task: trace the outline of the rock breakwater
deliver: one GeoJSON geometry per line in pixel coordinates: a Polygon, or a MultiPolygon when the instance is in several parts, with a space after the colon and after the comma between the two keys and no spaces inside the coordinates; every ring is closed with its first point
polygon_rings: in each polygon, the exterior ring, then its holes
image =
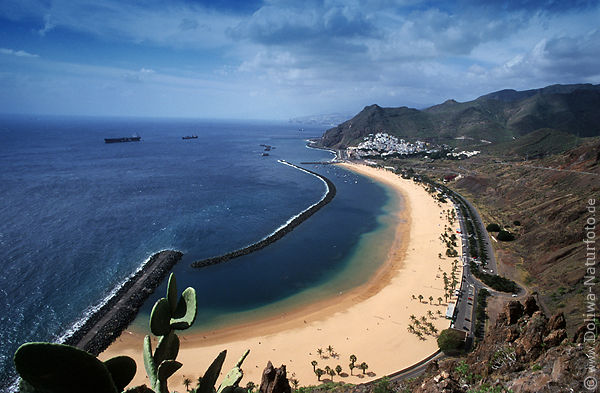
{"type": "Polygon", "coordinates": [[[174,265],[180,260],[183,255],[180,251],[166,250],[155,254],[137,271],[128,278],[105,302],[89,315],[87,319],[73,329],[67,337],[60,341],[64,343],[78,347],[96,356],[109,346],[134,319],[143,303],[160,284],[174,265]]]}
{"type": "Polygon", "coordinates": [[[307,219],[323,207],[333,200],[336,194],[336,189],[334,184],[326,177],[310,170],[285,161],[278,161],[283,164],[287,165],[317,177],[325,183],[327,189],[325,194],[320,200],[289,220],[283,225],[266,237],[252,244],[245,247],[219,256],[197,261],[191,264],[192,267],[199,268],[225,262],[232,259],[257,251],[269,245],[282,238],[307,219]]]}

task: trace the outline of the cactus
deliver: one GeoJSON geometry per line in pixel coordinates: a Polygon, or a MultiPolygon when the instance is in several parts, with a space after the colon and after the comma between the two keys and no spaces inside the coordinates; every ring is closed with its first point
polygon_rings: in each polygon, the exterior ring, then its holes
{"type": "Polygon", "coordinates": [[[178,354],[180,342],[173,330],[183,330],[189,328],[195,320],[197,311],[195,290],[189,286],[183,292],[181,298],[177,298],[177,286],[175,276],[171,274],[168,281],[166,298],[159,299],[153,307],[150,318],[150,331],[156,336],[160,336],[156,349],[153,353],[150,336],[146,336],[144,340],[143,353],[145,368],[150,380],[151,388],[157,393],[168,393],[167,379],[183,365],[175,360],[178,354]]]}
{"type": "Polygon", "coordinates": [[[243,376],[243,372],[241,369],[241,365],[250,352],[247,350],[242,356],[237,363],[227,374],[224,378],[221,384],[217,390],[217,393],[223,393],[227,388],[232,387],[237,387],[243,376]]]}
{"type": "Polygon", "coordinates": [[[214,387],[216,381],[220,373],[227,351],[223,350],[215,359],[209,367],[202,378],[199,386],[196,391],[196,393],[247,393],[247,390],[239,387],[239,383],[243,376],[241,368],[242,363],[249,354],[249,349],[245,352],[234,367],[226,375],[216,391],[214,387]]]}
{"type": "Polygon", "coordinates": [[[124,356],[111,359],[104,363],[89,353],[67,345],[47,343],[38,343],[34,342],[23,344],[16,352],[14,358],[15,366],[22,379],[20,390],[30,392],[76,392],[119,393],[132,380],[136,370],[135,362],[131,358],[124,356]]]}

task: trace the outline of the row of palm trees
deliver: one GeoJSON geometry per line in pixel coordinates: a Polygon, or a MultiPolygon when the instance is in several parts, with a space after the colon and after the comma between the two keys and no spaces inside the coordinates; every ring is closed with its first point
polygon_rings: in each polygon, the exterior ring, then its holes
{"type": "MultiPolygon", "coordinates": [[[[414,314],[410,316],[412,323],[408,325],[407,330],[412,333],[418,336],[420,340],[425,340],[425,335],[429,335],[434,336],[438,333],[438,329],[424,316],[419,319],[418,320],[414,314]]],[[[435,319],[433,314],[429,309],[428,315],[431,319],[435,319]]],[[[438,309],[438,315],[441,315],[441,311],[440,313],[438,309]]]]}
{"type": "MultiPolygon", "coordinates": [[[[420,294],[417,296],[416,297],[413,293],[412,298],[414,300],[418,299],[420,303],[422,303],[424,298],[424,296],[420,294]]],[[[443,299],[440,297],[437,298],[438,304],[439,305],[441,305],[443,299]]],[[[433,296],[429,296],[429,304],[432,304],[434,297],[433,296]]]]}
{"type": "MultiPolygon", "coordinates": [[[[336,374],[339,376],[343,370],[340,364],[333,368],[326,366],[323,368],[325,369],[317,368],[318,362],[314,359],[311,363],[313,370],[317,377],[320,382],[320,378],[324,375],[330,375],[333,382],[333,379],[336,374]]],[[[359,368],[363,370],[363,375],[369,367],[367,363],[363,362],[359,365],[356,364],[357,358],[353,353],[349,358],[350,362],[349,367],[351,376],[353,373],[353,368],[359,368]]],[[[334,349],[330,349],[330,353],[332,353],[334,349]]],[[[320,348],[316,351],[321,355],[319,352],[320,348]]]]}

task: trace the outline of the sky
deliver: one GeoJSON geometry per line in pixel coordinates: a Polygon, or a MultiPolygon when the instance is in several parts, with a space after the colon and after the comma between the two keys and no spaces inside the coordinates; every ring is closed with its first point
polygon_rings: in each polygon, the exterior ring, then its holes
{"type": "Polygon", "coordinates": [[[333,113],[354,114],[367,105],[422,108],[452,99],[467,101],[487,93],[507,88],[523,90],[559,83],[600,83],[600,1],[542,0],[465,0],[449,1],[389,0],[240,0],[0,0],[0,113],[118,116],[140,116],[284,120],[302,116],[333,113]]]}

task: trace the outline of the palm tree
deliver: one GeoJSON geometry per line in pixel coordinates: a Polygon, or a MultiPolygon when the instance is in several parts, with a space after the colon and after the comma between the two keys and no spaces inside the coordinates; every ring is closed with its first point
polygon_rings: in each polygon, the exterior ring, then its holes
{"type": "Polygon", "coordinates": [[[433,318],[434,316],[433,312],[430,310],[428,310],[427,313],[428,317],[433,318]]]}
{"type": "Polygon", "coordinates": [[[334,377],[336,373],[335,374],[335,370],[331,369],[328,372],[328,373],[331,377],[332,383],[333,381],[333,377],[334,377]]]}
{"type": "Polygon", "coordinates": [[[368,370],[368,364],[366,362],[362,362],[360,366],[360,367],[363,371],[363,375],[365,372],[367,368],[368,370]]]}
{"type": "Polygon", "coordinates": [[[253,391],[256,387],[257,386],[253,383],[255,382],[249,381],[246,385],[246,390],[249,392],[253,391]]]}
{"type": "Polygon", "coordinates": [[[292,384],[295,390],[297,390],[299,385],[299,380],[295,378],[291,378],[293,379],[290,379],[290,381],[292,384]]]}
{"type": "Polygon", "coordinates": [[[409,318],[413,321],[417,320],[416,319],[415,315],[413,314],[411,314],[409,318]]]}
{"type": "Polygon", "coordinates": [[[339,365],[338,364],[335,368],[336,373],[339,375],[340,375],[342,371],[342,367],[339,365]]]}
{"type": "Polygon", "coordinates": [[[439,316],[442,316],[442,314],[440,310],[436,310],[436,314],[439,316]]]}
{"type": "Polygon", "coordinates": [[[438,297],[437,300],[438,300],[438,304],[441,305],[442,299],[443,301],[442,297],[438,297]]]}
{"type": "Polygon", "coordinates": [[[413,293],[412,296],[412,300],[416,300],[416,297],[413,293]]]}
{"type": "Polygon", "coordinates": [[[185,377],[184,376],[183,383],[187,391],[189,391],[189,387],[192,383],[192,380],[189,378],[185,377]]]}
{"type": "Polygon", "coordinates": [[[332,369],[328,366],[325,367],[325,371],[328,375],[329,373],[331,370],[332,369]]]}
{"type": "Polygon", "coordinates": [[[326,349],[329,353],[331,356],[332,354],[334,349],[330,344],[326,349]]]}
{"type": "Polygon", "coordinates": [[[354,365],[355,361],[356,363],[357,358],[353,353],[349,358],[352,364],[354,365]]]}
{"type": "Polygon", "coordinates": [[[427,322],[427,320],[425,316],[422,316],[421,319],[422,322],[425,323],[427,322]]]}
{"type": "Polygon", "coordinates": [[[319,382],[321,377],[325,372],[325,371],[319,368],[315,370],[315,374],[317,375],[318,379],[319,382]]]}
{"type": "Polygon", "coordinates": [[[349,366],[350,372],[351,370],[351,375],[353,375],[352,372],[353,372],[353,368],[355,367],[354,363],[350,363],[349,366]]]}
{"type": "Polygon", "coordinates": [[[318,348],[317,351],[318,355],[322,358],[323,350],[322,348],[318,348]]]}
{"type": "Polygon", "coordinates": [[[434,299],[433,296],[429,296],[429,297],[430,305],[434,299]]]}
{"type": "Polygon", "coordinates": [[[311,361],[311,365],[313,366],[313,372],[314,372],[318,363],[316,360],[312,360],[314,361],[311,361]]]}
{"type": "Polygon", "coordinates": [[[423,295],[419,294],[418,297],[420,302],[422,302],[423,297],[424,299],[423,295]]]}

